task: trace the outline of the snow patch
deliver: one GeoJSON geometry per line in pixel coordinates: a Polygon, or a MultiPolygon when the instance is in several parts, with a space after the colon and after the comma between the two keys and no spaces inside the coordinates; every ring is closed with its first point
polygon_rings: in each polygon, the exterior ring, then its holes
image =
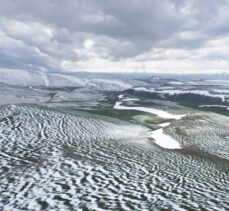
{"type": "Polygon", "coordinates": [[[158,125],[161,127],[166,127],[170,125],[172,123],[168,122],[166,123],[162,123],[158,125]]]}
{"type": "Polygon", "coordinates": [[[150,137],[154,139],[156,144],[163,148],[172,149],[181,149],[181,147],[179,143],[180,142],[178,142],[170,136],[165,134],[164,135],[163,128],[160,128],[160,129],[150,132],[150,137]]]}
{"type": "Polygon", "coordinates": [[[155,93],[164,94],[172,95],[187,94],[194,94],[206,96],[215,98],[219,98],[223,101],[221,102],[225,102],[225,95],[219,94],[212,94],[208,92],[210,91],[204,90],[162,90],[160,91],[155,91],[155,93]]]}
{"type": "Polygon", "coordinates": [[[121,94],[122,95],[118,95],[118,99],[121,99],[125,96],[121,94]]]}

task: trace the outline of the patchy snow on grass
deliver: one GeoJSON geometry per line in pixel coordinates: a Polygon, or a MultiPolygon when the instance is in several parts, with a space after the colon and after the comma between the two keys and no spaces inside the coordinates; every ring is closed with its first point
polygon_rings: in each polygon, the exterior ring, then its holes
{"type": "Polygon", "coordinates": [[[221,94],[212,94],[208,92],[210,91],[204,90],[163,90],[159,91],[155,91],[155,93],[164,94],[172,95],[187,94],[195,94],[199,95],[206,96],[214,98],[219,98],[223,101],[221,102],[225,102],[225,95],[221,94]]]}
{"type": "Polygon", "coordinates": [[[133,89],[136,91],[141,91],[146,92],[159,94],[163,94],[163,95],[167,94],[173,96],[171,95],[189,94],[194,94],[199,95],[206,96],[214,98],[219,98],[223,101],[221,102],[225,102],[225,95],[229,94],[229,90],[212,90],[213,93],[211,93],[207,90],[187,90],[173,89],[170,87],[164,89],[160,88],[160,90],[156,90],[152,88],[138,87],[133,89]],[[215,95],[214,93],[215,91],[215,95]]]}

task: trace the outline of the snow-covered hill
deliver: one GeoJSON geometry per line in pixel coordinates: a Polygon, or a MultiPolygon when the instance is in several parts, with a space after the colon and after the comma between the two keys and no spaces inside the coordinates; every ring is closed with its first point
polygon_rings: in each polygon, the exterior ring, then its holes
{"type": "Polygon", "coordinates": [[[111,80],[113,79],[87,79],[75,76],[66,75],[62,74],[56,74],[48,73],[40,71],[31,71],[15,69],[0,69],[0,82],[1,82],[12,85],[25,86],[44,86],[61,87],[65,86],[78,87],[90,87],[97,90],[123,90],[131,88],[133,82],[128,82],[127,80],[117,79],[111,80]]]}

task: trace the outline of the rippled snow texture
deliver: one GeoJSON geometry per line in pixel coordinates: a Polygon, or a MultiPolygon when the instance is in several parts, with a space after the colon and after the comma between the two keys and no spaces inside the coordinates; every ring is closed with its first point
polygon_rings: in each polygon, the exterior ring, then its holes
{"type": "Polygon", "coordinates": [[[0,178],[0,210],[87,210],[157,210],[161,209],[176,210],[229,210],[228,198],[229,186],[229,179],[228,172],[218,168],[210,161],[175,151],[164,150],[150,143],[140,144],[136,142],[144,142],[144,136],[148,136],[145,128],[132,125],[125,125],[107,122],[77,115],[72,115],[33,106],[2,106],[0,114],[0,163],[1,167],[0,178]]]}

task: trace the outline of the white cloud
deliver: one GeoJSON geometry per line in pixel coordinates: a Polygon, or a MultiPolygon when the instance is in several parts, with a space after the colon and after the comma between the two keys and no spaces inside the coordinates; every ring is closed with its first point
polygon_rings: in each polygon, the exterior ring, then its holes
{"type": "Polygon", "coordinates": [[[228,46],[229,42],[229,29],[228,25],[229,17],[228,13],[229,3],[225,0],[216,1],[212,0],[207,2],[195,0],[182,1],[174,0],[158,1],[154,0],[130,1],[126,2],[121,0],[113,1],[74,0],[64,1],[41,0],[39,4],[34,1],[13,1],[9,4],[2,3],[0,10],[0,67],[19,68],[41,68],[70,71],[86,70],[91,71],[143,71],[166,72],[229,72],[229,66],[228,62],[229,54],[228,46]]]}
{"type": "Polygon", "coordinates": [[[164,72],[171,73],[175,72],[186,73],[218,73],[219,71],[223,72],[227,71],[229,66],[229,62],[225,58],[229,58],[229,50],[227,47],[229,43],[229,38],[225,38],[214,39],[207,42],[202,48],[194,49],[178,49],[174,48],[166,49],[161,48],[155,49],[151,51],[137,56],[133,58],[128,58],[120,60],[111,60],[99,57],[99,55],[95,53],[88,57],[88,60],[72,61],[66,61],[62,63],[62,68],[66,70],[73,71],[83,70],[88,71],[115,71],[119,72],[126,71],[134,71],[157,72],[164,72]]]}
{"type": "Polygon", "coordinates": [[[85,40],[83,44],[85,45],[83,46],[87,49],[91,49],[89,48],[93,47],[94,43],[94,41],[90,39],[86,39],[88,40],[85,40]]]}
{"type": "Polygon", "coordinates": [[[199,31],[185,31],[181,32],[177,35],[180,36],[181,39],[189,40],[193,40],[201,38],[207,38],[207,36],[201,32],[199,31]]]}
{"type": "Polygon", "coordinates": [[[37,42],[42,43],[50,41],[50,40],[53,36],[53,32],[51,28],[43,24],[29,21],[30,22],[24,22],[16,20],[12,20],[3,18],[4,19],[0,19],[1,26],[2,26],[1,30],[2,30],[7,34],[12,37],[17,38],[21,40],[27,41],[28,40],[32,42],[37,42]]]}

